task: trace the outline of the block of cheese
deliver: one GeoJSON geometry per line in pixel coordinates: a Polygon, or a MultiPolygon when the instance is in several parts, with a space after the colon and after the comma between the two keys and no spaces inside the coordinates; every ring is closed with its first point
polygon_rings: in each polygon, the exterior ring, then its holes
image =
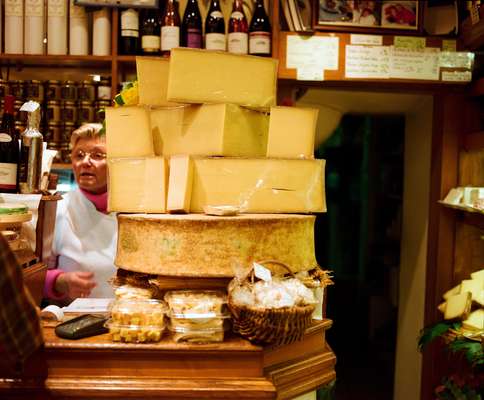
{"type": "Polygon", "coordinates": [[[326,212],[324,177],[325,160],[252,159],[234,158],[194,158],[194,169],[193,184],[190,211],[198,213],[203,212],[203,206],[236,206],[244,213],[299,213],[326,212]]]}
{"type": "Polygon", "coordinates": [[[150,123],[150,117],[148,109],[138,106],[124,106],[122,107],[106,107],[106,145],[108,158],[129,157],[136,157],[155,156],[150,123]]]}
{"type": "Polygon", "coordinates": [[[448,290],[448,291],[443,294],[443,298],[446,300],[450,297],[454,295],[459,294],[461,291],[461,284],[460,284],[456,286],[448,290]]]}
{"type": "Polygon", "coordinates": [[[484,199],[484,187],[464,187],[463,190],[463,198],[462,202],[466,205],[471,206],[475,205],[473,204],[480,199],[484,199]]]}
{"type": "Polygon", "coordinates": [[[192,161],[188,155],[175,155],[170,158],[169,179],[167,205],[167,211],[172,212],[189,212],[192,188],[193,174],[193,165],[192,161]]]}
{"type": "Polygon", "coordinates": [[[157,155],[169,156],[175,154],[230,156],[257,157],[264,157],[266,152],[269,118],[266,114],[231,104],[211,104],[209,105],[195,105],[172,108],[160,108],[151,110],[151,125],[155,151],[157,155]]]}
{"type": "Polygon", "coordinates": [[[314,158],[314,146],[317,121],[319,110],[314,108],[288,107],[279,106],[277,107],[271,107],[269,125],[269,129],[267,149],[267,157],[274,158],[314,158]]]}
{"type": "Polygon", "coordinates": [[[471,274],[471,278],[475,280],[479,280],[484,282],[484,269],[483,269],[476,271],[472,273],[471,274]]]}
{"type": "MultiPolygon", "coordinates": [[[[314,243],[314,225],[315,217],[310,215],[292,215],[272,214],[242,215],[228,217],[220,216],[209,216],[201,214],[150,214],[119,214],[118,219],[118,239],[115,265],[127,270],[144,273],[173,276],[208,277],[233,277],[236,269],[249,267],[252,261],[277,260],[286,264],[294,271],[310,270],[316,266],[314,243]]],[[[275,272],[283,271],[275,266],[275,272]]]]}
{"type": "Polygon", "coordinates": [[[232,103],[257,108],[268,108],[276,104],[277,69],[277,60],[270,58],[242,55],[187,48],[176,48],[171,51],[167,96],[169,101],[188,103],[232,103]]]}
{"type": "Polygon", "coordinates": [[[461,283],[461,293],[470,292],[472,296],[472,300],[484,307],[484,281],[476,280],[473,279],[469,280],[463,280],[461,283]]]}
{"type": "Polygon", "coordinates": [[[452,319],[461,318],[467,318],[471,308],[472,301],[470,292],[464,292],[459,294],[451,296],[448,298],[444,313],[444,319],[448,320],[452,319]]]}
{"type": "Polygon", "coordinates": [[[108,183],[108,210],[111,212],[135,212],[158,213],[166,212],[166,204],[168,173],[168,169],[166,159],[162,157],[146,157],[144,158],[124,158],[108,159],[109,182],[108,183]]]}
{"type": "Polygon", "coordinates": [[[167,99],[167,92],[169,68],[169,59],[158,57],[136,57],[137,78],[138,82],[139,104],[155,106],[175,106],[179,103],[169,102],[167,99]]]}
{"type": "Polygon", "coordinates": [[[472,331],[483,331],[484,329],[484,309],[479,309],[470,313],[467,319],[465,319],[462,323],[462,327],[465,329],[472,331]]]}

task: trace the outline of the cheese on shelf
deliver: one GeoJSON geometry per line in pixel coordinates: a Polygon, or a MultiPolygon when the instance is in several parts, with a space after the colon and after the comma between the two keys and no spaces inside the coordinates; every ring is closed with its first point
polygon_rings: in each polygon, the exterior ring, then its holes
{"type": "Polygon", "coordinates": [[[136,106],[124,106],[120,107],[106,107],[106,145],[108,158],[155,156],[154,151],[149,112],[147,108],[136,106]]]}
{"type": "MultiPolygon", "coordinates": [[[[286,264],[295,272],[310,270],[316,266],[314,243],[314,215],[259,214],[255,215],[221,216],[209,216],[201,214],[189,214],[185,215],[175,214],[118,214],[119,232],[115,264],[124,269],[137,272],[171,276],[208,277],[233,277],[237,268],[248,268],[252,261],[277,260],[286,264]]],[[[275,265],[274,272],[283,272],[282,268],[275,265]]]]}
{"type": "Polygon", "coordinates": [[[159,106],[170,106],[177,105],[177,103],[167,101],[167,93],[169,66],[169,59],[158,57],[136,57],[137,78],[138,82],[139,103],[144,105],[159,106]]]}
{"type": "Polygon", "coordinates": [[[479,309],[470,313],[467,319],[465,319],[462,323],[462,327],[465,329],[472,331],[480,331],[484,330],[484,309],[479,309]]]}
{"type": "Polygon", "coordinates": [[[276,104],[277,70],[277,60],[270,58],[232,54],[224,52],[218,52],[196,49],[176,48],[171,50],[167,97],[169,101],[188,103],[232,103],[257,108],[268,108],[276,104]]]}
{"type": "Polygon", "coordinates": [[[166,204],[168,173],[168,169],[165,158],[161,157],[146,157],[144,158],[124,158],[108,159],[109,178],[108,191],[108,211],[113,212],[135,212],[158,213],[166,212],[166,204]]]}
{"type": "Polygon", "coordinates": [[[176,154],[227,156],[264,157],[266,152],[269,118],[266,114],[231,104],[212,104],[208,105],[195,105],[170,108],[160,108],[151,110],[151,123],[154,146],[156,155],[168,156],[176,154]]]}
{"type": "Polygon", "coordinates": [[[459,294],[461,291],[461,284],[458,285],[449,290],[443,294],[443,298],[446,300],[450,297],[454,295],[459,294]]]}
{"type": "Polygon", "coordinates": [[[475,280],[479,280],[483,282],[484,282],[484,269],[481,269],[481,270],[471,273],[471,278],[475,280]]]}
{"type": "Polygon", "coordinates": [[[299,213],[326,212],[324,177],[325,160],[250,159],[236,158],[194,158],[194,171],[190,212],[202,213],[204,206],[236,206],[244,213],[299,213]]]}
{"type": "Polygon", "coordinates": [[[192,188],[193,174],[193,164],[189,156],[185,155],[177,155],[170,158],[169,179],[167,206],[167,211],[172,212],[189,212],[192,188]]]}
{"type": "Polygon", "coordinates": [[[472,296],[472,300],[476,302],[482,306],[484,306],[484,281],[471,279],[472,280],[463,280],[461,284],[461,293],[470,292],[472,296]]]}
{"type": "Polygon", "coordinates": [[[451,296],[448,298],[444,313],[444,318],[447,320],[459,318],[466,318],[470,311],[472,301],[470,292],[463,292],[463,293],[451,296]]]}
{"type": "Polygon", "coordinates": [[[267,149],[267,157],[278,158],[314,158],[314,148],[315,134],[319,110],[314,108],[286,107],[279,106],[277,107],[271,107],[269,125],[269,129],[267,149]]]}

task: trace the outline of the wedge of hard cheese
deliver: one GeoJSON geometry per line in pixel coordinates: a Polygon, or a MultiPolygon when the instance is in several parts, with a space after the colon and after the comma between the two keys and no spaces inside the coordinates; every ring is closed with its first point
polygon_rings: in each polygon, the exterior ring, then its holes
{"type": "Polygon", "coordinates": [[[303,213],[326,212],[324,176],[325,160],[263,159],[219,158],[194,158],[193,184],[190,211],[197,213],[203,212],[205,206],[237,206],[241,212],[250,213],[303,213]]]}
{"type": "Polygon", "coordinates": [[[133,212],[162,213],[166,212],[166,205],[168,177],[168,168],[165,157],[146,157],[144,158],[124,158],[108,159],[109,180],[108,185],[108,211],[113,212],[133,212]]]}
{"type": "Polygon", "coordinates": [[[158,57],[136,57],[137,78],[138,82],[139,103],[143,105],[158,106],[175,106],[179,104],[167,101],[167,92],[169,68],[169,59],[158,57]]]}
{"type": "Polygon", "coordinates": [[[175,48],[171,50],[167,97],[169,101],[185,103],[230,103],[257,108],[263,108],[267,109],[276,104],[277,68],[277,59],[241,55],[203,50],[183,48],[175,48]]]}
{"type": "Polygon", "coordinates": [[[106,107],[106,145],[108,158],[155,156],[152,137],[149,112],[147,108],[136,106],[124,106],[120,107],[106,107]]]}
{"type": "MultiPolygon", "coordinates": [[[[252,261],[277,260],[286,264],[295,272],[309,270],[316,265],[314,242],[314,216],[306,215],[261,214],[253,215],[241,215],[228,217],[197,214],[180,215],[174,214],[118,214],[118,240],[115,264],[124,269],[137,272],[171,276],[212,277],[233,277],[237,268],[248,268],[252,261]]],[[[274,266],[276,272],[282,272],[283,268],[274,266]]]]}
{"type": "Polygon", "coordinates": [[[479,309],[470,313],[467,319],[465,319],[462,323],[462,327],[465,329],[472,331],[483,331],[484,329],[484,309],[479,309]]]}
{"type": "Polygon", "coordinates": [[[193,163],[189,155],[175,155],[170,158],[169,179],[167,205],[167,212],[189,212],[190,207],[193,177],[193,163]]]}
{"type": "Polygon", "coordinates": [[[314,158],[314,146],[317,121],[319,110],[313,108],[291,107],[271,107],[270,115],[269,130],[267,149],[267,157],[272,158],[305,158],[310,159],[314,158]]]}
{"type": "Polygon", "coordinates": [[[231,104],[208,104],[204,105],[193,105],[181,107],[152,109],[150,113],[152,133],[156,155],[170,156],[176,154],[182,154],[208,156],[227,156],[264,157],[266,153],[269,118],[266,114],[231,104]]]}
{"type": "Polygon", "coordinates": [[[460,294],[454,295],[449,297],[446,303],[444,314],[444,319],[449,320],[460,318],[462,319],[467,317],[471,309],[472,300],[470,292],[465,292],[460,294]]]}

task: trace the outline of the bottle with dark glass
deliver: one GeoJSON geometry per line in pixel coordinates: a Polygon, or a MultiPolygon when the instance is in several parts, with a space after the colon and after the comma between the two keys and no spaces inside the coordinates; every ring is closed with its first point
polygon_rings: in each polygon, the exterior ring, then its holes
{"type": "Polygon", "coordinates": [[[178,8],[178,2],[175,0],[167,0],[165,11],[162,19],[161,34],[161,50],[163,55],[168,55],[171,49],[175,48],[180,46],[180,27],[181,23],[178,8]]]}
{"type": "Polygon", "coordinates": [[[181,45],[185,47],[194,48],[202,48],[202,20],[197,0],[188,0],[187,6],[186,6],[182,23],[181,45]]]}
{"type": "Polygon", "coordinates": [[[139,50],[139,13],[134,9],[130,8],[122,11],[120,17],[120,47],[119,49],[121,54],[129,55],[133,55],[138,54],[139,50]]]}
{"type": "Polygon", "coordinates": [[[264,56],[271,56],[271,28],[269,20],[264,8],[264,0],[255,0],[255,8],[249,28],[249,54],[264,56]]]}
{"type": "Polygon", "coordinates": [[[248,54],[248,23],[243,8],[243,4],[242,0],[234,0],[233,5],[232,11],[229,22],[228,35],[228,50],[230,53],[241,54],[248,54]]]}
{"type": "Polygon", "coordinates": [[[150,8],[142,11],[141,16],[141,50],[143,54],[148,55],[156,55],[160,53],[161,49],[161,14],[159,9],[154,8],[150,8]]]}
{"type": "Polygon", "coordinates": [[[17,181],[17,173],[20,151],[17,133],[15,129],[14,108],[15,97],[11,95],[6,95],[4,103],[4,111],[0,128],[0,192],[14,193],[18,192],[17,181]]]}
{"type": "Polygon", "coordinates": [[[226,49],[225,23],[223,15],[221,9],[219,0],[211,0],[210,6],[207,15],[205,22],[205,48],[209,50],[216,50],[225,51],[226,49]]]}

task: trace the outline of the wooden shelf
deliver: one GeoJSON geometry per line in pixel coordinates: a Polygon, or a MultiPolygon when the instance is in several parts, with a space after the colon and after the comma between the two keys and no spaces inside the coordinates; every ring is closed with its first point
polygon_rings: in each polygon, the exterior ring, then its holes
{"type": "Polygon", "coordinates": [[[480,131],[478,132],[474,132],[466,134],[463,137],[463,141],[462,145],[463,149],[467,150],[468,151],[480,150],[484,150],[484,131],[480,131]]]}
{"type": "Polygon", "coordinates": [[[453,205],[448,204],[441,202],[439,202],[442,206],[448,209],[454,210],[455,212],[459,213],[458,221],[474,226],[480,229],[484,230],[484,211],[475,209],[470,209],[469,207],[453,205]]]}
{"type": "Polygon", "coordinates": [[[81,67],[86,68],[98,67],[109,69],[111,70],[112,56],[84,56],[62,55],[35,55],[13,54],[0,54],[0,65],[25,66],[30,66],[34,67],[41,66],[64,68],[68,67],[77,68],[81,67]]]}

